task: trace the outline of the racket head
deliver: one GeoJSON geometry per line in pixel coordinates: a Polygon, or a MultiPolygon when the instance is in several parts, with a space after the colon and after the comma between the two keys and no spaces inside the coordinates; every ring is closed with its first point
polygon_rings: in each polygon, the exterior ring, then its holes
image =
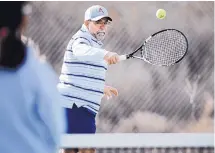
{"type": "Polygon", "coordinates": [[[126,56],[141,59],[145,61],[150,64],[158,66],[170,66],[181,61],[185,56],[187,54],[188,48],[188,41],[185,35],[180,31],[176,29],[165,29],[155,33],[146,39],[142,45],[142,46],[137,49],[132,53],[126,56]],[[136,56],[133,54],[140,52],[141,56],[136,56]]]}

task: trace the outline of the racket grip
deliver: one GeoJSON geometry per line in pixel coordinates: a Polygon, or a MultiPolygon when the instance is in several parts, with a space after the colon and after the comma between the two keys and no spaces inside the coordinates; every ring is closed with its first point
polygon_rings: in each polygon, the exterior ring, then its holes
{"type": "Polygon", "coordinates": [[[127,56],[126,55],[122,55],[120,56],[119,57],[119,61],[122,61],[127,59],[127,56]]]}

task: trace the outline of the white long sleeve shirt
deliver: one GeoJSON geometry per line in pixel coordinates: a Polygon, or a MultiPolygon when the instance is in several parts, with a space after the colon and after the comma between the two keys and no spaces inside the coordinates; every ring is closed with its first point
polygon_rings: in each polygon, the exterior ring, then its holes
{"type": "Polygon", "coordinates": [[[107,64],[104,60],[104,56],[106,55],[107,51],[101,48],[103,45],[101,41],[96,40],[89,32],[86,26],[82,25],[81,29],[73,36],[68,45],[64,56],[64,60],[61,72],[60,78],[60,82],[58,85],[59,92],[61,93],[63,100],[63,106],[67,108],[72,108],[74,103],[79,107],[83,106],[87,108],[96,114],[98,113],[100,106],[101,100],[103,96],[104,92],[105,80],[105,76],[107,68],[107,64]]]}

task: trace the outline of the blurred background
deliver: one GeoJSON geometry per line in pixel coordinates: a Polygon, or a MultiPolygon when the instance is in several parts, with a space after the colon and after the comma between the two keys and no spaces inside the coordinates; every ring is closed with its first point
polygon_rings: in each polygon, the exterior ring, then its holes
{"type": "Polygon", "coordinates": [[[189,43],[189,48],[188,53],[181,63],[171,67],[157,67],[138,60],[131,60],[108,67],[106,84],[117,88],[119,92],[119,96],[108,101],[103,98],[101,108],[97,118],[97,132],[103,133],[116,132],[138,132],[142,133],[153,132],[208,132],[213,133],[214,117],[214,15],[214,2],[162,2],[77,2],[33,2],[33,12],[30,18],[30,24],[25,35],[32,38],[40,47],[40,52],[45,55],[47,59],[52,65],[58,74],[60,74],[64,54],[66,46],[71,38],[83,24],[85,10],[92,5],[98,4],[107,8],[113,19],[113,23],[109,29],[109,33],[104,42],[104,48],[121,54],[130,53],[135,49],[150,35],[160,30],[168,28],[174,28],[180,30],[187,36],[189,43]],[[162,20],[156,19],[156,11],[161,8],[165,9],[168,12],[166,18],[162,20]]]}

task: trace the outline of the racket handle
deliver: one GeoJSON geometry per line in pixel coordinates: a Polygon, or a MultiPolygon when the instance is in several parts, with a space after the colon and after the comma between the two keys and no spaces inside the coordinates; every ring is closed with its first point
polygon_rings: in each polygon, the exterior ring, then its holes
{"type": "Polygon", "coordinates": [[[126,55],[122,55],[120,56],[119,57],[119,61],[122,61],[127,59],[127,56],[126,55]]]}

